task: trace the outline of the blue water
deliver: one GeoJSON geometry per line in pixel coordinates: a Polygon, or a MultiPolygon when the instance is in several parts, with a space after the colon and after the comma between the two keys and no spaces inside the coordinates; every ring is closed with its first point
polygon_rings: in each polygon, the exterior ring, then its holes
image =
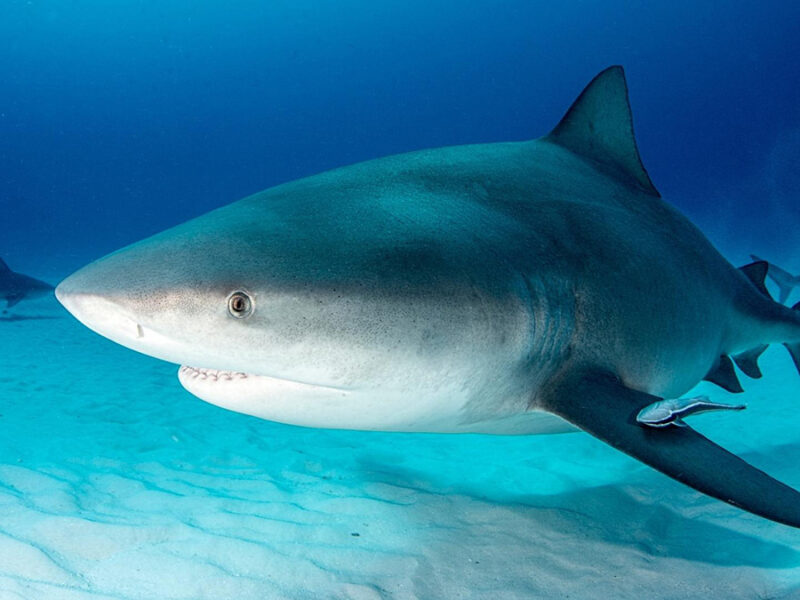
{"type": "MultiPolygon", "coordinates": [[[[691,217],[734,263],[744,263],[752,251],[800,273],[800,4],[792,2],[594,2],[296,1],[232,3],[5,1],[0,10],[0,254],[13,269],[54,282],[107,252],[271,185],[356,161],[423,147],[535,138],[548,132],[587,82],[609,64],[625,65],[642,159],[663,196],[691,217]]],[[[313,431],[263,422],[215,409],[182,392],[171,366],[126,350],[91,334],[50,300],[18,304],[0,323],[0,598],[572,598],[800,597],[799,534],[700,496],[582,435],[533,438],[419,436],[313,431]]],[[[799,382],[786,356],[772,348],[765,358],[765,380],[747,383],[748,414],[706,418],[708,434],[795,487],[800,486],[800,436],[793,416],[799,382]]]]}

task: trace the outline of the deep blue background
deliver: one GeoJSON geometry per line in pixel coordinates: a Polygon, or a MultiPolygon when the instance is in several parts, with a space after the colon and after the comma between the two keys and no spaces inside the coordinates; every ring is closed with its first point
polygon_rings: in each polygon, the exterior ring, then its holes
{"type": "Polygon", "coordinates": [[[0,252],[14,268],[56,278],[113,249],[270,185],[347,163],[411,149],[462,143],[527,139],[547,133],[595,72],[615,62],[626,66],[640,147],[647,167],[663,195],[693,217],[718,240],[736,239],[746,254],[769,241],[776,253],[795,250],[800,196],[800,2],[583,1],[559,3],[531,1],[362,0],[245,2],[5,1],[0,8],[0,252]]]}

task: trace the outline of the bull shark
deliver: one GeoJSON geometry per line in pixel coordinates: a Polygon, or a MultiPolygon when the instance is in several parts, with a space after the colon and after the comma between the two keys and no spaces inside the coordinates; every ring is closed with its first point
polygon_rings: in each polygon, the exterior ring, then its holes
{"type": "Polygon", "coordinates": [[[614,65],[595,77],[548,136],[531,141],[446,147],[381,158],[280,185],[211,212],[101,258],[65,279],[55,291],[60,302],[88,328],[126,347],[180,365],[179,380],[189,392],[210,403],[261,418],[310,427],[419,432],[544,433],[581,429],[696,490],[769,519],[800,528],[800,494],[707,439],[683,421],[692,412],[744,408],[682,397],[703,378],[734,392],[742,391],[733,362],[749,375],[759,377],[758,357],[768,343],[785,343],[796,360],[800,355],[800,312],[774,301],[763,284],[770,265],[760,260],[739,269],[732,266],[688,219],[661,199],[638,155],[623,68],[614,65]]]}
{"type": "Polygon", "coordinates": [[[26,275],[14,272],[7,265],[1,257],[0,259],[0,298],[6,301],[6,309],[11,308],[24,299],[33,299],[50,295],[53,293],[54,286],[26,275]]]}

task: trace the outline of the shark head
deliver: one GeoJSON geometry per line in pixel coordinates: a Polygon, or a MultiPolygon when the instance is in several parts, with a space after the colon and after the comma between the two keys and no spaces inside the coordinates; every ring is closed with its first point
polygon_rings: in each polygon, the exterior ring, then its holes
{"type": "Polygon", "coordinates": [[[439,428],[434,422],[444,413],[450,418],[472,393],[468,386],[496,380],[496,365],[524,347],[528,329],[521,312],[514,323],[520,303],[512,292],[476,284],[483,276],[469,269],[462,245],[386,217],[386,206],[361,198],[358,172],[343,179],[320,176],[271,190],[217,210],[104,257],[66,278],[55,291],[60,302],[88,328],[128,348],[181,365],[178,378],[187,390],[206,401],[260,417],[297,424],[332,427],[392,429],[439,428]]]}

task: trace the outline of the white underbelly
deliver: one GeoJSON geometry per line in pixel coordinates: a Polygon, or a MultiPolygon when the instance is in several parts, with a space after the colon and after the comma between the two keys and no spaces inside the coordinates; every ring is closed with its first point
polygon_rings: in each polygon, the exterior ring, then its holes
{"type": "Polygon", "coordinates": [[[273,421],[302,426],[319,428],[440,433],[484,433],[512,435],[571,432],[575,428],[553,414],[541,411],[526,411],[513,414],[487,415],[479,420],[465,418],[464,407],[467,401],[462,390],[439,390],[434,397],[408,391],[381,390],[380,392],[329,387],[241,373],[181,367],[179,377],[181,384],[191,393],[203,400],[226,409],[273,421]]]}

